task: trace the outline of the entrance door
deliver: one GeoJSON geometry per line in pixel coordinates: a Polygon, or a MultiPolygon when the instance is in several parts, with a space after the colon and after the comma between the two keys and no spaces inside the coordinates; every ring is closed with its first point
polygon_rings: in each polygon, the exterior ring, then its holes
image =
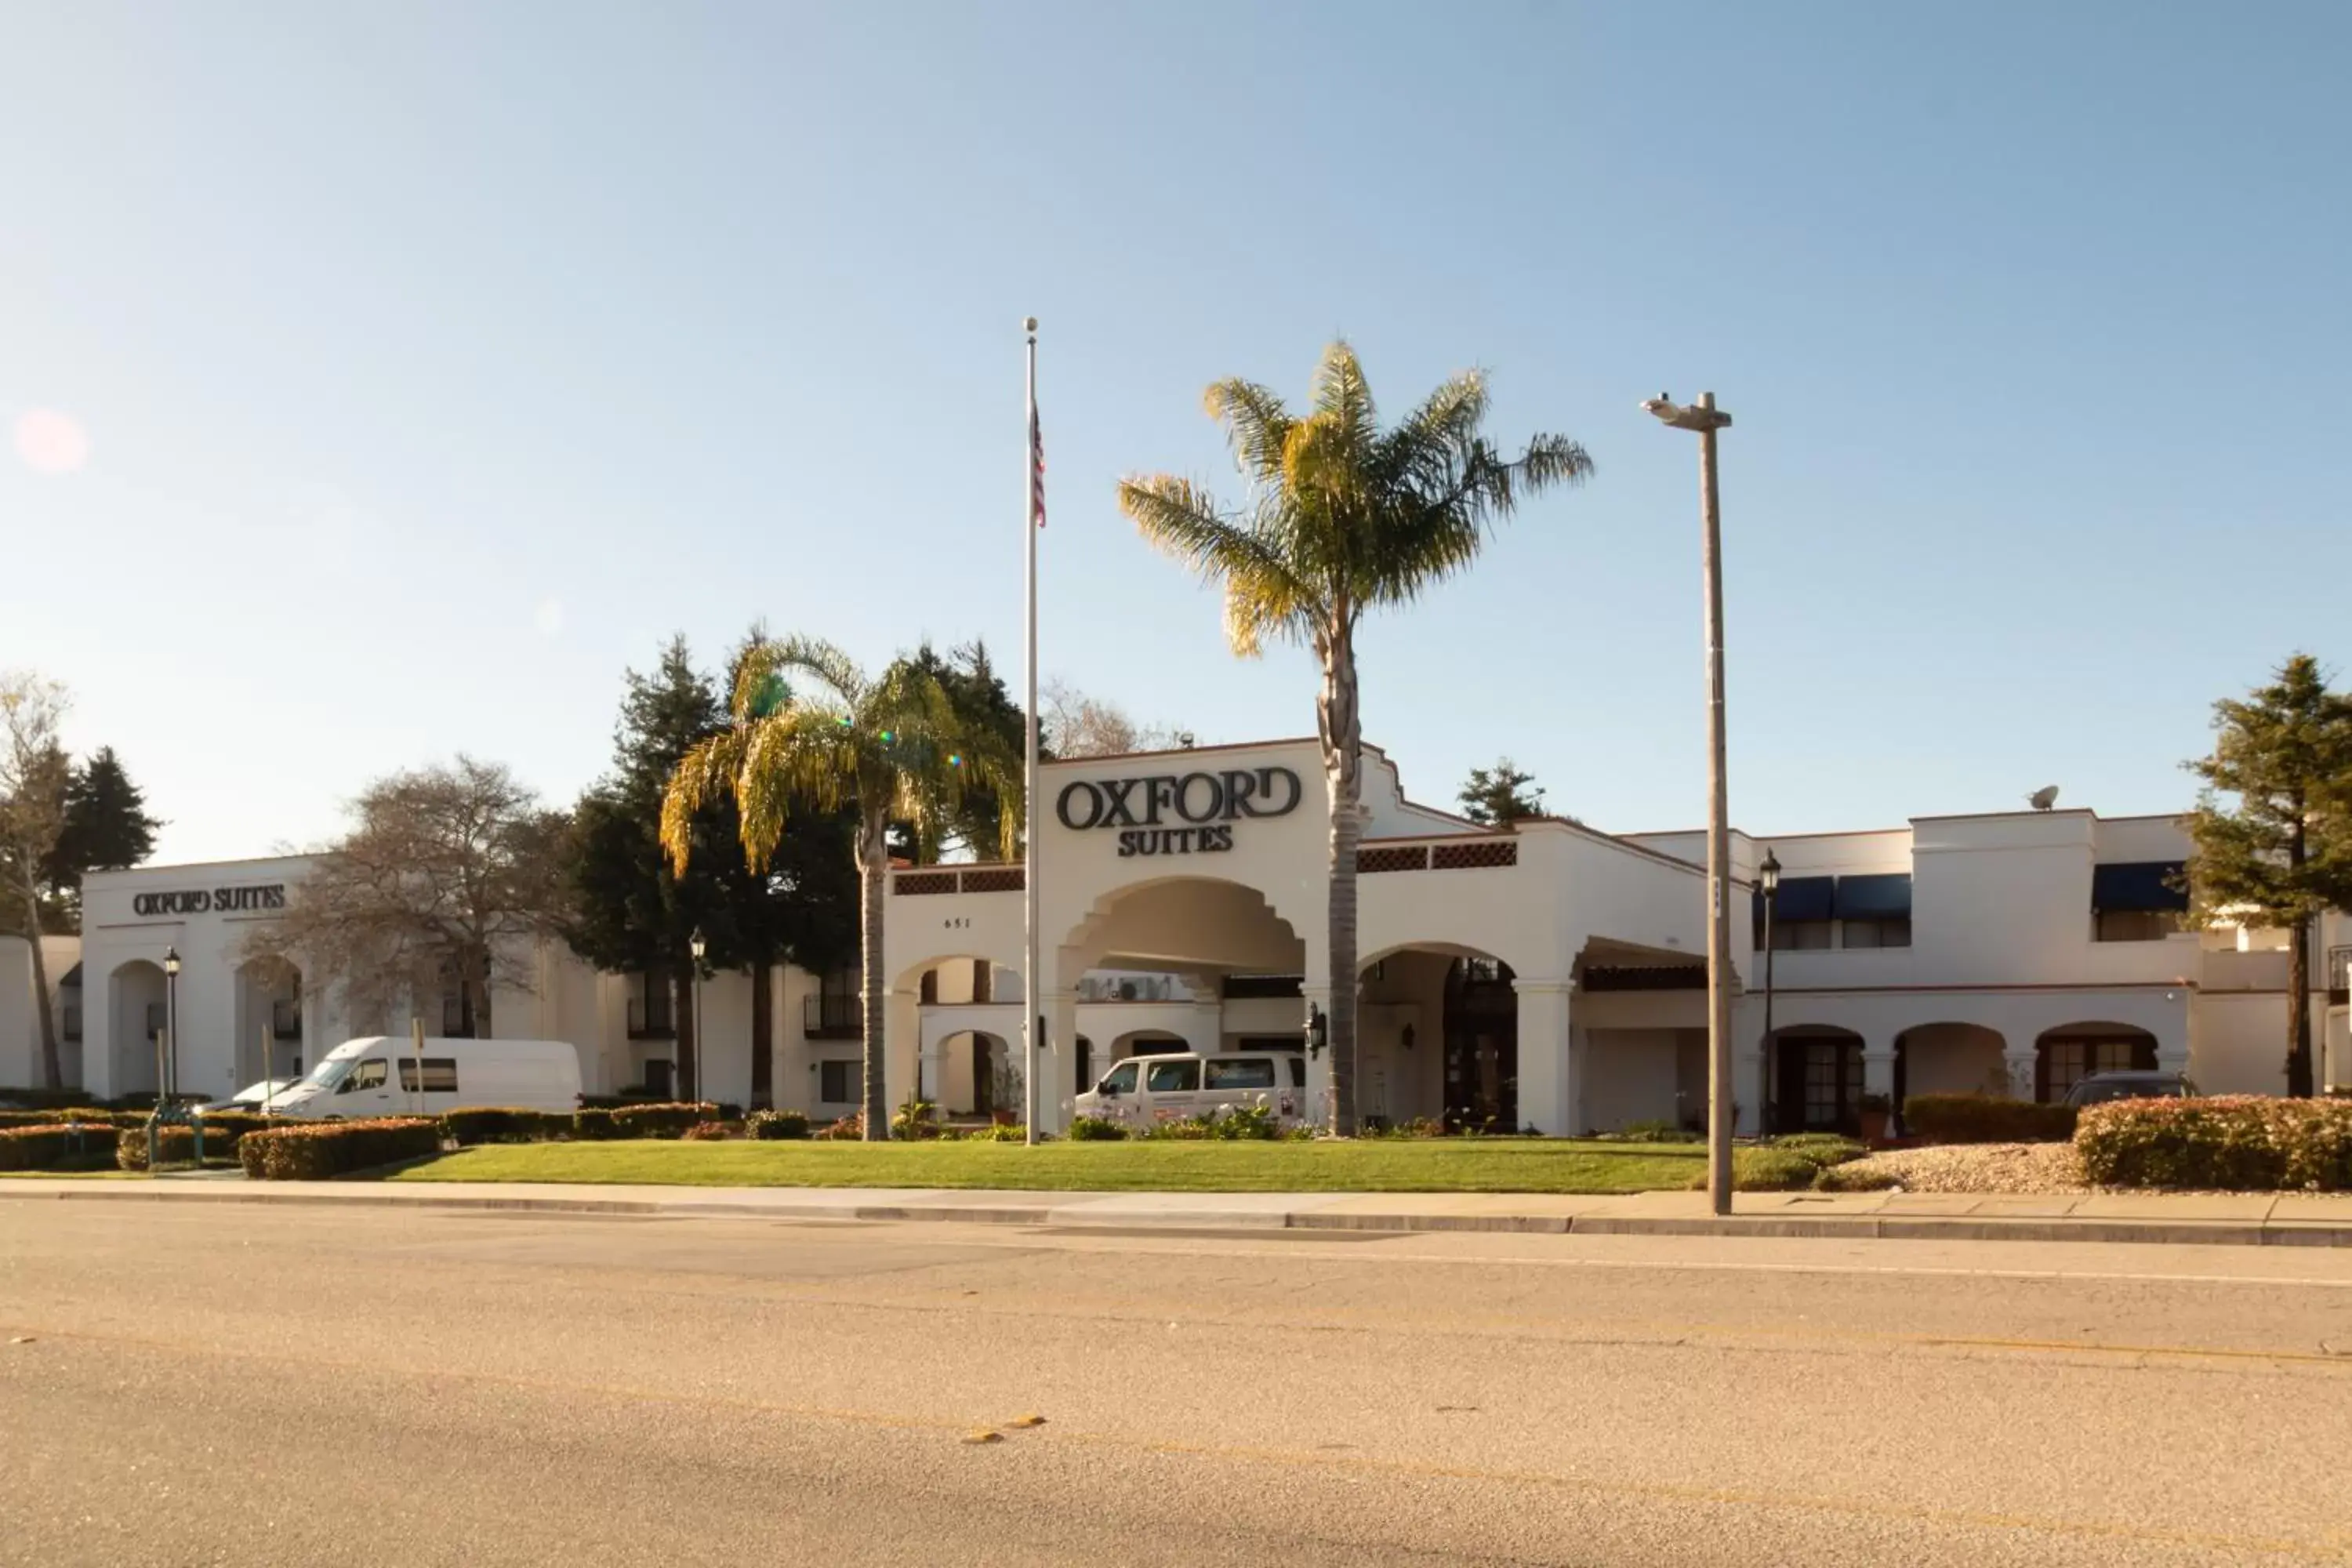
{"type": "Polygon", "coordinates": [[[1774,1109],[1774,1131],[1812,1131],[1857,1132],[1863,1080],[1862,1049],[1859,1038],[1841,1036],[1802,1036],[1778,1040],[1778,1078],[1774,1109]]]}
{"type": "Polygon", "coordinates": [[[975,1034],[970,1037],[971,1071],[973,1089],[973,1112],[982,1118],[992,1117],[993,1109],[992,1094],[994,1076],[990,1037],[975,1034]]]}
{"type": "Polygon", "coordinates": [[[1456,959],[1446,981],[1444,1064],[1444,1117],[1449,1128],[1514,1132],[1519,1126],[1517,1101],[1517,998],[1510,967],[1490,959],[1456,959]]]}

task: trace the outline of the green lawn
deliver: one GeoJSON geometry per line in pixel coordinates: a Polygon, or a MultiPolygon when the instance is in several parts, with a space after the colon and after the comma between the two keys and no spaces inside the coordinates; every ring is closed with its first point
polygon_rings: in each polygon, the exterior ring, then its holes
{"type": "Polygon", "coordinates": [[[391,1180],[643,1184],[712,1186],[847,1186],[1047,1190],[1504,1192],[1605,1194],[1685,1187],[1705,1170],[1703,1144],[1663,1145],[1515,1138],[1295,1142],[1055,1142],[1035,1148],[995,1142],[583,1142],[479,1147],[404,1170],[391,1180]]]}

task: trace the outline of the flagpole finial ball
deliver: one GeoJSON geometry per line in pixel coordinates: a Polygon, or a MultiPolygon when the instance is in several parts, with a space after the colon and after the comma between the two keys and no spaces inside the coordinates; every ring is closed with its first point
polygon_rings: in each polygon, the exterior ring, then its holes
{"type": "Polygon", "coordinates": [[[1031,316],[1024,318],[1024,328],[1025,331],[1034,333],[1038,329],[1038,322],[1036,317],[1031,316]]]}

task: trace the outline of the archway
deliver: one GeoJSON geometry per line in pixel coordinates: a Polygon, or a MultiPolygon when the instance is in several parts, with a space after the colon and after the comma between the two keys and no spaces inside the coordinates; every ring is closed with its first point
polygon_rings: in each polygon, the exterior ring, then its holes
{"type": "Polygon", "coordinates": [[[943,1117],[992,1121],[1004,1112],[1017,1120],[1024,1104],[1019,1052],[1003,1035],[982,1030],[967,1030],[945,1037],[939,1052],[940,1080],[934,1090],[939,1111],[943,1117]]]}
{"type": "Polygon", "coordinates": [[[1359,975],[1357,1102],[1360,1115],[1369,1127],[1389,1126],[1421,1119],[1442,1121],[1450,1130],[1516,1131],[1519,1125],[1517,1000],[1513,967],[1492,953],[1454,942],[1426,942],[1383,949],[1367,958],[1359,975]]]}
{"type": "Polygon", "coordinates": [[[158,1092],[156,1034],[166,1027],[166,979],[159,964],[144,960],[131,960],[118,966],[108,976],[109,1056],[111,1090],[116,1095],[158,1092]]]}
{"type": "Polygon", "coordinates": [[[1859,1131],[1860,1099],[1864,1089],[1863,1038],[1855,1031],[1833,1026],[1800,1025],[1776,1029],[1771,1040],[1774,1056],[1773,1132],[1829,1131],[1854,1134],[1859,1131]]]}
{"type": "Polygon", "coordinates": [[[255,957],[239,965],[235,975],[235,1016],[236,1023],[232,1093],[266,1077],[299,1078],[306,1068],[300,970],[277,957],[255,957]]]}
{"type": "Polygon", "coordinates": [[[1897,1107],[1911,1096],[1926,1094],[1968,1094],[2003,1097],[2010,1093],[2003,1035],[1989,1026],[1970,1023],[1941,1022],[1911,1026],[1895,1038],[1893,1089],[1897,1107]]]}
{"type": "Polygon", "coordinates": [[[2153,1071],[2157,1067],[2157,1040],[2150,1032],[2136,1026],[2108,1022],[2084,1022],[2061,1026],[2043,1032],[2036,1041],[2035,1099],[2043,1103],[2062,1101],[2077,1080],[2096,1072],[2134,1070],[2153,1071]]]}

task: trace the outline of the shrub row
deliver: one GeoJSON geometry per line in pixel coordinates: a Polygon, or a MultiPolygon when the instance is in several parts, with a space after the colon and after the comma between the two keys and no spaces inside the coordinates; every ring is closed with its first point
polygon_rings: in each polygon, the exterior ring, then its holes
{"type": "Polygon", "coordinates": [[[746,1137],[760,1141],[803,1141],[812,1136],[809,1120],[804,1113],[794,1110],[764,1110],[752,1112],[745,1123],[746,1137]]]}
{"type": "Polygon", "coordinates": [[[1906,1098],[1901,1116],[1907,1130],[1926,1142],[1936,1143],[2063,1142],[2074,1135],[2077,1113],[2074,1107],[1972,1094],[1925,1094],[1906,1098]]]}
{"type": "Polygon", "coordinates": [[[572,1134],[583,1140],[680,1139],[688,1129],[706,1121],[730,1120],[722,1113],[733,1108],[709,1103],[645,1102],[609,1108],[584,1108],[572,1114],[572,1134]]]}
{"type": "Polygon", "coordinates": [[[117,1133],[110,1122],[90,1123],[48,1123],[0,1130],[0,1170],[45,1170],[85,1157],[111,1153],[117,1133]]]}
{"type": "Polygon", "coordinates": [[[2352,1190],[2352,1101],[2338,1100],[2305,1100],[2248,1096],[2112,1101],[2084,1110],[2074,1141],[2086,1179],[2097,1185],[2242,1190],[2352,1190]]]}
{"type": "Polygon", "coordinates": [[[444,1134],[464,1148],[480,1144],[541,1142],[573,1136],[577,1127],[576,1113],[513,1108],[459,1108],[444,1113],[439,1120],[444,1134]]]}
{"type": "Polygon", "coordinates": [[[238,1141],[238,1156],[247,1177],[261,1180],[321,1179],[431,1155],[441,1148],[442,1131],[436,1121],[420,1118],[392,1118],[372,1121],[295,1124],[247,1134],[238,1141]]]}

